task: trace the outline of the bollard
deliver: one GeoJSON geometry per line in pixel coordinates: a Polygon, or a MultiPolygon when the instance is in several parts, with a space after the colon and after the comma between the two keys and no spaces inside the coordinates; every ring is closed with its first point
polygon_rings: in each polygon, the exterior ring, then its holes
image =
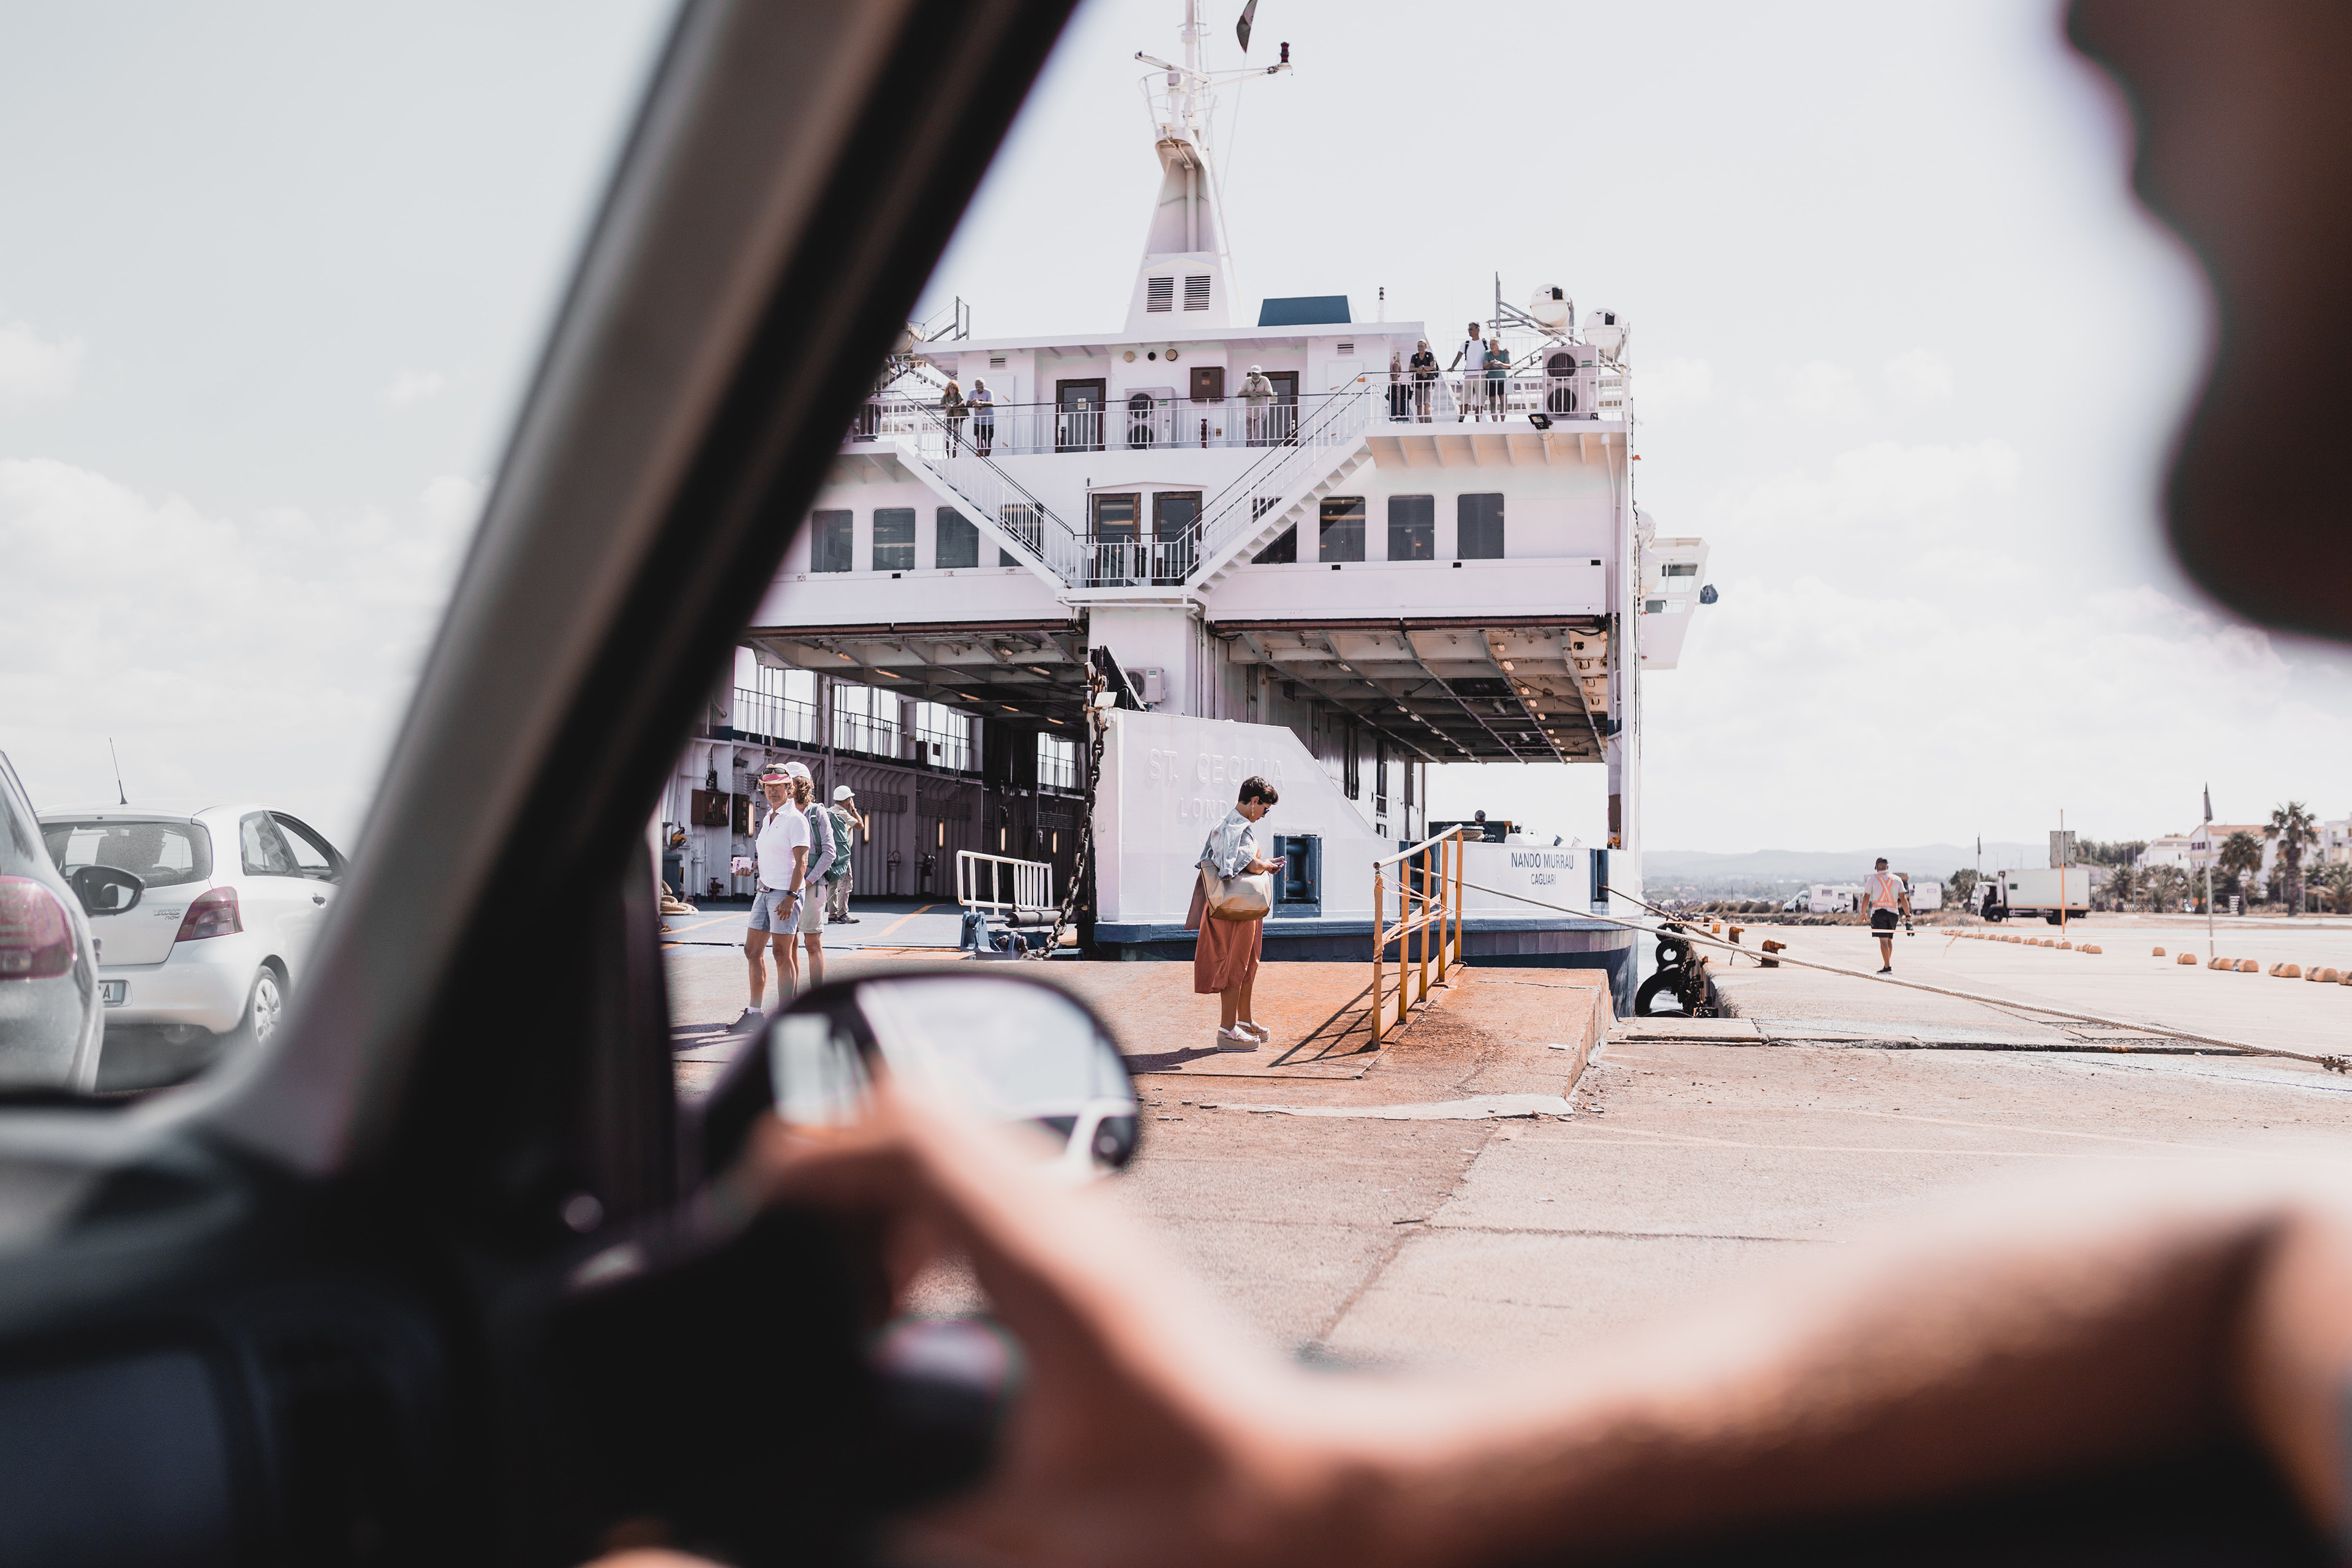
{"type": "Polygon", "coordinates": [[[2214,970],[2223,970],[2235,969],[2234,961],[2220,957],[2216,957],[2209,962],[2208,967],[2214,970]]]}
{"type": "Polygon", "coordinates": [[[2060,941],[2054,945],[2061,950],[2072,950],[2074,944],[2068,941],[2060,941]]]}
{"type": "Polygon", "coordinates": [[[2181,965],[2195,965],[2198,962],[2192,953],[2185,952],[2177,956],[2176,963],[2181,965]]]}
{"type": "Polygon", "coordinates": [[[2282,963],[2273,966],[2269,973],[2272,977],[2291,978],[2298,979],[2302,977],[2302,971],[2299,965],[2292,963],[2282,963]]]}
{"type": "MultiPolygon", "coordinates": [[[[1763,952],[1768,955],[1784,951],[1786,944],[1768,938],[1760,944],[1763,952]]],[[[1776,959],[1767,956],[1760,960],[1761,966],[1767,968],[1775,968],[1779,966],[1776,959]]]]}
{"type": "Polygon", "coordinates": [[[2331,966],[2311,968],[2306,971],[2305,977],[2306,981],[2323,984],[2336,984],[2339,979],[2338,972],[2331,966]]]}
{"type": "Polygon", "coordinates": [[[2100,946],[2093,944],[2084,944],[2078,947],[2077,951],[2084,953],[2097,954],[2101,953],[2103,950],[2100,946]]]}
{"type": "Polygon", "coordinates": [[[2249,958],[2238,961],[2235,966],[2237,973],[2258,973],[2262,971],[2257,961],[2249,958]]]}
{"type": "MultiPolygon", "coordinates": [[[[2161,946],[2158,946],[2153,949],[2152,955],[2159,958],[2167,956],[2167,950],[2161,946]]],[[[2184,954],[2184,959],[2189,955],[2184,954]]]]}

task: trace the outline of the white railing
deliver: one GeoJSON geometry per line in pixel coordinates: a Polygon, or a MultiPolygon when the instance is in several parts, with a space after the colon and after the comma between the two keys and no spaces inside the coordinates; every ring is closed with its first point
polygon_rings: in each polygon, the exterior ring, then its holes
{"type": "Polygon", "coordinates": [[[899,757],[901,730],[897,721],[874,716],[837,706],[833,714],[833,746],[838,750],[865,752],[872,755],[895,759],[899,757]]]}
{"type": "Polygon", "coordinates": [[[1038,559],[1066,585],[1082,582],[1086,564],[1085,543],[1067,524],[978,448],[967,428],[970,419],[948,419],[933,405],[903,401],[870,401],[850,437],[887,439],[919,461],[977,517],[990,520],[1022,549],[1038,559]]]}
{"type": "Polygon", "coordinates": [[[1497,379],[1477,373],[1443,373],[1419,381],[1408,374],[1376,388],[1381,406],[1376,417],[1395,424],[1469,422],[1502,418],[1524,418],[1539,412],[1551,420],[1623,417],[1623,385],[1622,374],[1612,369],[1607,374],[1559,376],[1538,374],[1512,374],[1497,379]]]}
{"type": "Polygon", "coordinates": [[[1189,532],[1171,539],[1096,539],[1091,542],[1088,586],[1133,586],[1181,584],[1188,579],[1197,557],[1197,543],[1189,532]]]}
{"type": "Polygon", "coordinates": [[[1271,450],[1238,479],[1204,506],[1201,531],[1202,555],[1215,558],[1241,533],[1253,530],[1267,513],[1288,508],[1330,468],[1337,453],[1362,439],[1381,402],[1370,390],[1333,395],[1302,421],[1289,443],[1271,450]]]}
{"type": "Polygon", "coordinates": [[[850,440],[889,439],[915,443],[919,455],[933,462],[962,454],[989,458],[1074,452],[1264,447],[1284,444],[1332,398],[1356,395],[1352,388],[1341,393],[1254,400],[1239,396],[1201,401],[1139,395],[1109,406],[997,404],[980,413],[968,407],[961,416],[946,416],[934,402],[886,398],[870,401],[851,430],[850,440]]]}
{"type": "Polygon", "coordinates": [[[1052,864],[968,850],[959,850],[957,859],[958,902],[962,907],[1011,915],[1051,911],[1058,909],[1052,897],[1052,864]]]}
{"type": "Polygon", "coordinates": [[[817,716],[814,704],[793,700],[776,693],[737,688],[734,692],[730,725],[738,734],[756,736],[770,741],[814,744],[817,737],[817,716]]]}

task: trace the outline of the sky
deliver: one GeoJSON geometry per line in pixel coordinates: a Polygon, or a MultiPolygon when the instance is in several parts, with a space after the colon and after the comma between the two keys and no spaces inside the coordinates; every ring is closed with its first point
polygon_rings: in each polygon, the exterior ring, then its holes
{"type": "MultiPolygon", "coordinates": [[[[2222,819],[2254,819],[2291,796],[2332,817],[2352,811],[2352,658],[2252,629],[2202,599],[2164,552],[2153,498],[2210,334],[2202,280],[2126,194],[2126,129],[2106,84],[2064,51],[2047,0],[1911,4],[1404,5],[1261,0],[1253,64],[1288,39],[1297,69],[1227,95],[1218,142],[1242,296],[1348,293],[1360,315],[1456,323],[1550,283],[1632,321],[1640,503],[1664,534],[1704,536],[1720,603],[1699,611],[1679,668],[1646,681],[1644,835],[1652,847],[1726,851],[2042,837],[2060,812],[2089,837],[2144,837],[2186,826],[2209,779],[2222,819]]],[[[266,797],[348,839],[358,821],[667,11],[653,0],[493,6],[0,6],[0,741],[43,801],[112,797],[109,735],[134,795],[266,797]]],[[[1087,0],[926,293],[926,313],[961,295],[982,335],[1084,331],[1120,321],[1157,177],[1133,54],[1175,49],[1176,0],[1087,0]]],[[[1449,767],[1432,780],[1439,816],[1489,811],[1594,842],[1602,823],[1599,768],[1449,767]]],[[[1210,63],[1239,63],[1225,16],[1210,63]]]]}

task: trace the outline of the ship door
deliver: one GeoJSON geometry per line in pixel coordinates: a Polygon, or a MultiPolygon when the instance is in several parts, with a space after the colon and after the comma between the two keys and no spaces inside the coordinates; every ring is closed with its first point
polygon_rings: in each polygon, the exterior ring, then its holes
{"type": "Polygon", "coordinates": [[[1274,387],[1275,396],[1266,415],[1267,422],[1266,437],[1268,444],[1286,445],[1295,442],[1299,405],[1298,374],[1294,372],[1267,372],[1265,376],[1274,387]]]}
{"type": "Polygon", "coordinates": [[[1576,412],[1577,405],[1574,378],[1577,373],[1577,360],[1573,351],[1561,351],[1551,353],[1546,360],[1545,407],[1553,415],[1569,415],[1576,412]]]}
{"type": "Polygon", "coordinates": [[[1063,380],[1056,382],[1056,451],[1098,451],[1104,448],[1104,416],[1106,409],[1107,381],[1099,379],[1063,380]]]}
{"type": "Polygon", "coordinates": [[[1149,580],[1149,571],[1139,558],[1147,548],[1139,539],[1139,493],[1097,494],[1093,498],[1091,525],[1094,562],[1093,582],[1097,585],[1135,585],[1149,580]]]}
{"type": "Polygon", "coordinates": [[[1154,553],[1153,580],[1158,585],[1180,584],[1188,578],[1194,562],[1194,532],[1200,519],[1202,496],[1199,491],[1158,491],[1152,497],[1154,553]]]}

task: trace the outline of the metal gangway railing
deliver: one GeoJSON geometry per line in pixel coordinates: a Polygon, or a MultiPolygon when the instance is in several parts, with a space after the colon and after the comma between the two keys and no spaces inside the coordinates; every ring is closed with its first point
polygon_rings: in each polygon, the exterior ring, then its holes
{"type": "Polygon", "coordinates": [[[1247,471],[1203,506],[1200,531],[1202,556],[1218,558],[1236,533],[1255,528],[1268,513],[1291,502],[1329,470],[1336,452],[1362,439],[1379,399],[1367,388],[1330,395],[1301,419],[1286,443],[1271,447],[1247,471]]]}
{"type": "Polygon", "coordinates": [[[890,440],[926,467],[974,516],[992,521],[1009,540],[1039,560],[1066,585],[1078,585],[1086,579],[1087,544],[1064,521],[996,464],[972,439],[966,419],[950,419],[933,405],[905,400],[878,399],[869,403],[852,436],[864,432],[890,440]]]}
{"type": "Polygon", "coordinates": [[[1372,926],[1373,939],[1370,1020],[1370,1044],[1377,1047],[1389,1023],[1385,976],[1386,951],[1392,942],[1398,949],[1393,1026],[1402,1027],[1412,1006],[1426,1004],[1432,984],[1444,984],[1450,967],[1462,962],[1461,947],[1465,827],[1457,826],[1373,862],[1372,926]],[[1399,919],[1391,926],[1387,920],[1389,868],[1396,868],[1399,919]]]}
{"type": "Polygon", "coordinates": [[[1042,923],[1034,917],[1045,916],[1047,921],[1059,911],[1052,893],[1052,864],[971,850],[957,852],[957,889],[960,907],[992,913],[1012,926],[1042,923]]]}

